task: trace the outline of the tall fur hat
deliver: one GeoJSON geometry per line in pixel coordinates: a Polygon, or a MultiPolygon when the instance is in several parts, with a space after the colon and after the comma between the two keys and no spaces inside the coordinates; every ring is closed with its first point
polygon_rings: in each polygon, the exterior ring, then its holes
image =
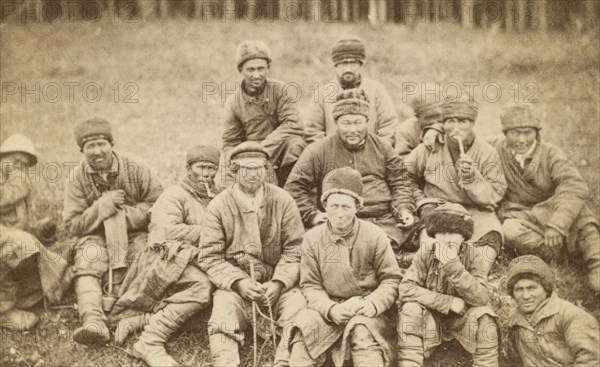
{"type": "Polygon", "coordinates": [[[506,285],[508,293],[513,297],[513,289],[515,284],[522,279],[531,279],[538,282],[542,285],[549,295],[552,294],[555,279],[554,274],[549,265],[540,258],[534,255],[524,255],[516,258],[511,261],[508,268],[507,281],[506,285]]]}
{"type": "Polygon", "coordinates": [[[356,37],[348,37],[350,38],[341,39],[335,42],[331,50],[331,55],[334,65],[334,66],[341,62],[345,60],[354,60],[364,64],[365,59],[366,55],[365,47],[362,41],[356,37]]]}
{"type": "Polygon", "coordinates": [[[458,233],[462,235],[466,241],[472,237],[474,230],[474,222],[471,215],[462,205],[453,203],[444,203],[433,210],[430,214],[426,221],[426,229],[428,236],[433,237],[438,233],[458,233]]]}
{"type": "Polygon", "coordinates": [[[336,101],[333,107],[332,116],[337,123],[338,118],[344,115],[350,114],[363,115],[368,119],[369,117],[370,107],[368,99],[363,89],[350,89],[340,92],[336,97],[336,101]]]}
{"type": "Polygon", "coordinates": [[[540,117],[535,106],[529,103],[513,104],[506,108],[501,115],[502,132],[517,128],[533,128],[537,130],[541,130],[540,117]]]}

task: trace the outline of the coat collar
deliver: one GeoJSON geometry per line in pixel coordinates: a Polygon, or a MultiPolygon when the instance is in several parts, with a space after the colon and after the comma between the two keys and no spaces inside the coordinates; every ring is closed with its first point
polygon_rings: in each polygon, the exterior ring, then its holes
{"type": "Polygon", "coordinates": [[[560,311],[560,304],[559,306],[560,298],[554,294],[541,303],[531,316],[529,320],[526,318],[527,317],[516,309],[514,313],[509,319],[509,327],[518,326],[525,328],[531,329],[537,326],[541,321],[550,317],[556,314],[560,311]]]}
{"type": "Polygon", "coordinates": [[[359,230],[359,224],[360,220],[355,217],[354,221],[352,226],[348,232],[342,235],[334,233],[330,226],[328,220],[325,225],[325,229],[328,239],[328,243],[334,243],[344,245],[348,247],[350,251],[354,247],[354,242],[353,238],[355,238],[359,230]]]}
{"type": "Polygon", "coordinates": [[[259,189],[253,201],[254,205],[251,204],[251,200],[243,193],[242,193],[237,184],[234,184],[231,188],[234,199],[238,206],[241,211],[245,213],[256,212],[265,205],[264,200],[265,196],[265,190],[266,184],[263,183],[259,189]]]}

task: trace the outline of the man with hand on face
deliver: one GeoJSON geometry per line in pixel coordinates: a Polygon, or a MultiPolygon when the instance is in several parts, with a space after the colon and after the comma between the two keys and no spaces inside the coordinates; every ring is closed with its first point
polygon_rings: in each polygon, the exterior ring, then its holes
{"type": "Polygon", "coordinates": [[[508,184],[506,194],[500,206],[499,215],[503,221],[502,226],[507,245],[515,250],[517,254],[534,254],[549,262],[562,256],[564,244],[568,254],[580,254],[587,266],[589,283],[593,291],[600,292],[600,237],[598,229],[599,223],[586,201],[589,200],[589,188],[575,166],[559,147],[542,141],[540,134],[541,127],[539,114],[532,104],[519,104],[507,107],[501,116],[504,137],[496,139],[493,143],[498,152],[508,184]]]}
{"type": "MultiPolygon", "coordinates": [[[[307,304],[297,285],[300,274],[300,246],[304,230],[298,209],[290,195],[279,187],[264,182],[269,155],[264,147],[256,142],[244,142],[231,151],[231,163],[236,176],[236,182],[218,195],[210,202],[202,236],[198,264],[217,288],[213,296],[213,308],[208,330],[213,366],[240,366],[239,344],[244,343],[244,333],[251,326],[252,302],[256,302],[266,310],[271,307],[278,326],[284,327],[307,304]]],[[[275,363],[285,363],[287,351],[283,342],[275,353],[275,363]]]]}
{"type": "MultiPolygon", "coordinates": [[[[304,135],[304,127],[299,118],[299,114],[296,103],[298,96],[289,94],[296,92],[297,88],[290,88],[285,82],[269,78],[271,62],[271,52],[263,41],[245,40],[238,47],[236,53],[236,62],[237,68],[243,78],[242,82],[233,95],[229,96],[225,104],[225,130],[223,134],[223,157],[226,163],[233,148],[245,141],[252,141],[260,143],[269,154],[271,163],[268,181],[283,186],[294,164],[297,160],[305,146],[304,135]],[[271,168],[275,168],[275,178],[271,168]]],[[[227,181],[224,186],[231,183],[227,181]]]]}
{"type": "Polygon", "coordinates": [[[514,298],[518,309],[508,319],[509,333],[509,349],[506,354],[509,359],[509,365],[535,367],[558,366],[568,366],[595,367],[600,365],[599,347],[600,343],[600,335],[597,321],[594,317],[575,305],[558,297],[554,291],[555,279],[551,268],[539,257],[532,255],[524,255],[512,260],[509,265],[506,285],[508,293],[514,298]]]}
{"type": "MultiPolygon", "coordinates": [[[[507,186],[497,151],[491,146],[475,136],[473,129],[477,117],[478,107],[475,101],[461,100],[457,101],[446,101],[443,107],[443,124],[445,144],[432,152],[422,143],[404,159],[410,180],[418,187],[414,193],[414,197],[422,223],[426,223],[428,214],[440,203],[449,202],[461,204],[469,211],[475,223],[475,227],[471,242],[483,257],[486,274],[488,275],[500,250],[502,242],[502,230],[500,222],[494,211],[505,193],[507,186]]],[[[419,241],[421,246],[431,241],[426,232],[422,230],[419,241]]]]}
{"type": "Polygon", "coordinates": [[[426,230],[433,242],[424,243],[406,272],[399,287],[398,346],[398,365],[405,367],[423,366],[423,363],[442,342],[456,339],[473,357],[473,367],[498,366],[498,332],[495,320],[496,314],[487,306],[489,301],[485,263],[479,252],[474,250],[471,244],[467,243],[474,231],[474,223],[471,214],[460,204],[446,203],[434,209],[430,214],[426,224],[426,230]]]}
{"type": "Polygon", "coordinates": [[[118,153],[113,150],[113,139],[111,127],[108,121],[100,118],[80,121],[75,127],[74,132],[77,143],[85,159],[75,170],[66,187],[63,214],[65,226],[70,235],[78,239],[74,249],[75,277],[75,290],[82,327],[75,330],[73,338],[76,342],[86,344],[105,343],[111,340],[102,305],[102,284],[111,266],[113,277],[113,284],[121,284],[127,269],[142,248],[146,247],[150,208],[162,192],[162,187],[147,165],[140,159],[129,154],[118,153]]]}
{"type": "Polygon", "coordinates": [[[386,232],[391,241],[395,252],[399,253],[400,249],[414,226],[412,188],[406,178],[406,171],[400,158],[382,138],[368,131],[370,105],[363,91],[359,89],[345,90],[339,95],[332,112],[337,127],[336,134],[311,145],[303,152],[287,182],[285,188],[296,201],[306,227],[312,227],[326,221],[327,215],[323,210],[321,203],[316,204],[311,195],[314,188],[321,196],[321,185],[325,176],[336,168],[351,167],[361,174],[364,187],[364,206],[357,212],[357,217],[378,225],[386,232]]]}
{"type": "Polygon", "coordinates": [[[214,177],[217,171],[221,155],[217,148],[210,146],[195,146],[188,150],[186,157],[187,174],[176,184],[166,189],[156,201],[151,210],[151,221],[149,226],[148,245],[140,254],[129,270],[121,288],[121,293],[111,313],[112,320],[119,320],[115,334],[115,344],[122,345],[130,333],[145,327],[137,342],[132,347],[133,353],[151,366],[180,366],[165,350],[165,344],[171,336],[181,328],[184,323],[209,304],[213,287],[207,276],[199,269],[196,261],[208,204],[215,195],[214,186],[214,177]]]}
{"type": "Polygon", "coordinates": [[[336,96],[345,90],[359,88],[363,90],[370,101],[368,116],[370,122],[368,128],[369,132],[379,136],[393,147],[395,143],[395,133],[398,123],[397,114],[391,99],[382,85],[375,80],[365,77],[361,73],[366,57],[365,46],[359,38],[349,37],[337,41],[332,47],[331,54],[337,78],[324,84],[315,90],[315,95],[311,102],[310,110],[306,122],[306,141],[311,143],[336,134],[336,124],[333,112],[336,96]]]}
{"type": "Polygon", "coordinates": [[[389,312],[397,297],[398,285],[401,278],[400,270],[386,234],[378,226],[357,218],[356,214],[363,202],[363,189],[362,178],[359,172],[349,167],[329,171],[323,182],[323,194],[321,198],[327,213],[327,221],[308,231],[304,237],[302,248],[300,285],[308,303],[308,308],[298,314],[289,336],[291,353],[290,366],[319,366],[329,352],[335,366],[342,366],[348,353],[355,367],[372,367],[395,366],[394,342],[389,337],[394,334],[392,316],[389,312]]]}

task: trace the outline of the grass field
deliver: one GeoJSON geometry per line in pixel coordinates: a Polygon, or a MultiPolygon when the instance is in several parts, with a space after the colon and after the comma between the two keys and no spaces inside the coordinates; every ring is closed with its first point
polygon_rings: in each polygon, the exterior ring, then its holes
{"type": "MultiPolygon", "coordinates": [[[[305,23],[204,23],[182,19],[147,23],[123,23],[107,20],[96,23],[1,24],[0,78],[2,83],[0,140],[15,132],[26,133],[36,145],[41,162],[36,172],[39,216],[50,215],[59,220],[63,193],[70,166],[81,158],[70,129],[77,120],[101,114],[113,122],[116,149],[133,152],[145,158],[165,185],[171,184],[183,172],[185,149],[195,144],[220,144],[221,132],[222,100],[240,79],[233,60],[236,45],[243,39],[263,39],[271,46],[273,54],[272,77],[290,82],[299,91],[303,110],[309,105],[315,84],[325,82],[333,76],[329,53],[330,44],[343,34],[357,34],[366,42],[368,58],[364,73],[383,82],[402,113],[401,103],[418,84],[439,82],[441,90],[451,93],[453,86],[473,86],[476,98],[481,102],[477,131],[484,135],[500,133],[499,111],[515,99],[534,98],[544,112],[542,138],[562,146],[588,182],[592,192],[591,203],[597,214],[600,197],[599,40],[598,34],[523,34],[514,36],[494,31],[471,31],[448,25],[424,25],[413,28],[390,25],[374,28],[364,24],[356,25],[305,23]],[[495,101],[499,89],[502,97],[495,101]]],[[[85,347],[71,342],[71,333],[78,323],[74,309],[44,312],[42,325],[33,331],[19,335],[1,332],[0,366],[143,366],[115,347],[85,347]]],[[[558,293],[600,318],[598,298],[585,286],[585,274],[577,261],[559,264],[558,293]]],[[[168,348],[181,363],[198,366],[209,365],[206,332],[183,332],[169,343],[168,348]]],[[[504,290],[506,259],[501,257],[491,280],[493,304],[497,307],[503,332],[512,303],[504,290]]],[[[430,362],[430,366],[464,365],[464,357],[450,350],[430,362]]]]}

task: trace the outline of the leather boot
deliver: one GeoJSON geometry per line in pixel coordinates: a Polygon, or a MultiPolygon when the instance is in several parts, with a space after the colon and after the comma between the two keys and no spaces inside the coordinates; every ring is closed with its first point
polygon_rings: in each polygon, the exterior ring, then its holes
{"type": "Polygon", "coordinates": [[[151,367],[172,367],[181,365],[167,353],[165,349],[165,345],[168,340],[174,333],[180,329],[185,320],[200,309],[202,305],[195,302],[190,302],[186,303],[170,303],[156,313],[151,315],[149,321],[139,339],[133,346],[133,352],[136,357],[142,359],[151,367]]]}
{"type": "Polygon", "coordinates": [[[118,346],[123,345],[128,336],[134,332],[142,330],[148,323],[151,316],[151,313],[145,313],[133,316],[122,319],[117,324],[114,335],[114,343],[118,346]]]}
{"type": "Polygon", "coordinates": [[[4,313],[0,314],[0,328],[13,331],[23,331],[32,329],[36,325],[38,321],[38,317],[33,313],[17,309],[12,309],[4,313]]]}
{"type": "Polygon", "coordinates": [[[384,360],[383,351],[380,345],[376,341],[365,325],[355,325],[350,335],[351,355],[354,367],[384,367],[384,360]]]}
{"type": "Polygon", "coordinates": [[[403,305],[398,315],[397,329],[398,335],[398,366],[409,367],[419,367],[423,366],[424,360],[424,350],[421,327],[422,319],[422,312],[419,305],[410,303],[403,305]]]}
{"type": "Polygon", "coordinates": [[[76,329],[73,335],[73,340],[81,344],[89,344],[108,343],[110,339],[110,332],[106,324],[106,317],[102,309],[102,294],[100,280],[93,276],[80,276],[75,281],[75,288],[77,299],[78,310],[82,326],[76,329]]]}
{"type": "Polygon", "coordinates": [[[589,224],[580,229],[578,242],[587,266],[589,283],[592,289],[596,292],[600,292],[600,235],[597,227],[593,224],[589,224]]]}

